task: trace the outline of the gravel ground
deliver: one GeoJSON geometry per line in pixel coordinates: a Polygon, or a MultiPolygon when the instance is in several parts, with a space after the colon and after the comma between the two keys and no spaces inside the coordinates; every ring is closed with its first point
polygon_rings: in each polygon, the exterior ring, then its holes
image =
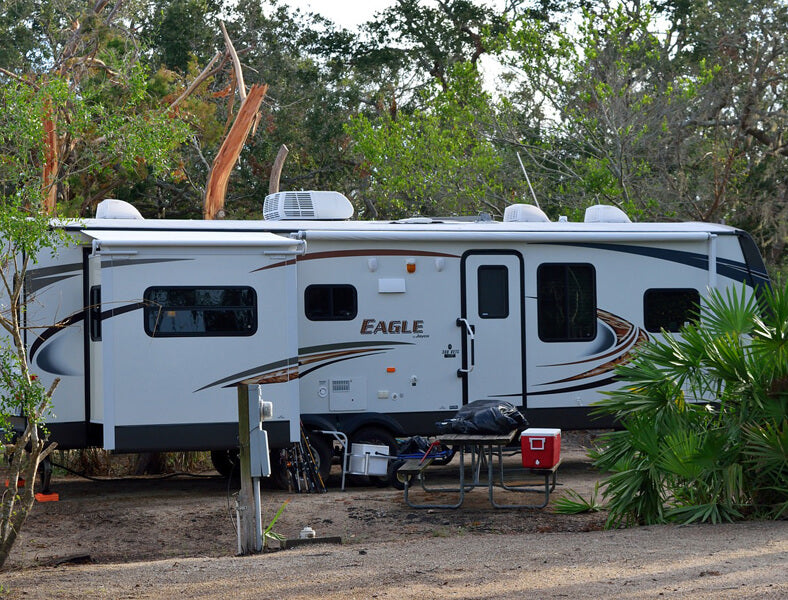
{"type": "Polygon", "coordinates": [[[681,527],[663,526],[614,531],[507,535],[484,534],[340,546],[318,545],[251,557],[212,557],[34,569],[3,574],[8,598],[44,599],[59,598],[253,598],[332,599],[369,598],[423,599],[442,598],[709,598],[788,598],[788,522],[681,527]]]}
{"type": "MultiPolygon", "coordinates": [[[[274,530],[293,539],[305,524],[312,526],[320,537],[339,536],[343,545],[317,544],[249,557],[235,557],[236,537],[230,511],[233,489],[221,478],[146,478],[93,482],[69,478],[56,480],[53,486],[61,501],[37,505],[0,577],[0,599],[152,598],[320,598],[324,600],[356,598],[687,598],[788,598],[788,521],[689,526],[646,527],[611,531],[602,530],[606,514],[558,515],[548,509],[492,510],[484,490],[473,490],[459,510],[416,510],[407,506],[397,490],[357,486],[341,492],[336,471],[327,495],[265,491],[263,512],[269,519],[283,502],[290,501],[274,530]]],[[[570,488],[589,498],[599,477],[591,468],[584,452],[588,439],[581,435],[566,435],[554,500],[570,488]]],[[[434,474],[438,477],[451,475],[451,465],[434,474]]]]}

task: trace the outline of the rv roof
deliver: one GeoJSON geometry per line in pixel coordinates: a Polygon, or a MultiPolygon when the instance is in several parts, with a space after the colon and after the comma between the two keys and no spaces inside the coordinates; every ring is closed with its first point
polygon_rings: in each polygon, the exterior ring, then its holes
{"type": "Polygon", "coordinates": [[[59,221],[53,224],[74,231],[128,231],[201,232],[202,236],[209,232],[221,233],[266,232],[285,234],[293,232],[338,232],[362,234],[366,232],[421,232],[425,234],[437,232],[474,232],[478,234],[494,232],[548,234],[623,232],[632,234],[643,233],[692,233],[729,234],[736,230],[732,227],[718,224],[694,222],[664,223],[593,223],[571,222],[469,222],[449,221],[413,222],[369,221],[331,221],[195,220],[146,219],[142,220],[114,219],[85,219],[81,220],[59,221]]]}

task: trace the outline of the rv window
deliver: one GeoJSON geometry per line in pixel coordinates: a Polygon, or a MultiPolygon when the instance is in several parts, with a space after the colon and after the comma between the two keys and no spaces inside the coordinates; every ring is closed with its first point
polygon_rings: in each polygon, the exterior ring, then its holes
{"type": "Polygon", "coordinates": [[[659,332],[663,330],[670,332],[677,332],[685,323],[697,321],[697,313],[700,302],[700,293],[695,289],[648,289],[644,295],[644,324],[647,332],[659,332]]]}
{"type": "Polygon", "coordinates": [[[589,264],[547,264],[539,265],[537,272],[537,289],[538,329],[540,339],[547,342],[590,341],[596,337],[596,311],[595,268],[589,264]]]}
{"type": "Polygon", "coordinates": [[[255,290],[250,287],[216,287],[212,286],[184,287],[150,287],[144,293],[144,316],[146,333],[152,337],[211,336],[251,336],[257,331],[257,300],[255,290]]]}
{"type": "Polygon", "coordinates": [[[355,286],[344,284],[315,284],[307,287],[304,296],[305,315],[308,319],[314,321],[349,320],[353,320],[357,315],[357,292],[355,286]]]}
{"type": "Polygon", "coordinates": [[[478,268],[477,276],[478,302],[479,318],[507,318],[509,314],[508,297],[508,270],[506,266],[500,265],[483,265],[478,268]]]}

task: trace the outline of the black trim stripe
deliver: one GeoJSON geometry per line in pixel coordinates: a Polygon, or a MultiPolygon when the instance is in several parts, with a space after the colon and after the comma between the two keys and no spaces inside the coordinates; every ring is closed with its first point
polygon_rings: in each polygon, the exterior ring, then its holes
{"type": "Polygon", "coordinates": [[[616,375],[602,380],[575,386],[571,386],[547,391],[531,392],[527,392],[527,396],[537,396],[557,394],[564,394],[572,392],[594,389],[604,387],[612,384],[618,381],[616,375]]]}
{"type": "MultiPolygon", "coordinates": [[[[692,252],[654,247],[636,246],[626,244],[579,242],[564,242],[559,244],[548,244],[551,245],[572,246],[632,254],[681,264],[705,271],[709,271],[709,264],[708,255],[692,252]]],[[[745,282],[752,287],[753,283],[750,277],[750,270],[747,264],[729,259],[717,258],[717,273],[722,276],[738,282],[745,282]]]]}

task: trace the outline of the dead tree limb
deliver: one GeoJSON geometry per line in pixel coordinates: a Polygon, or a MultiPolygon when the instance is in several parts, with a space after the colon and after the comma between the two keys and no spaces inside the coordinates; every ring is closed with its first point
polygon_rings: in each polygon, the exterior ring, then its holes
{"type": "Polygon", "coordinates": [[[288,148],[283,144],[280,148],[273,164],[269,182],[269,194],[273,194],[279,192],[280,178],[284,163],[289,152],[288,148]]]}
{"type": "Polygon", "coordinates": [[[250,90],[248,95],[240,107],[239,112],[213,163],[206,187],[203,216],[208,220],[216,218],[224,210],[224,203],[229,177],[250,131],[260,106],[269,86],[255,84],[250,90]]]}

